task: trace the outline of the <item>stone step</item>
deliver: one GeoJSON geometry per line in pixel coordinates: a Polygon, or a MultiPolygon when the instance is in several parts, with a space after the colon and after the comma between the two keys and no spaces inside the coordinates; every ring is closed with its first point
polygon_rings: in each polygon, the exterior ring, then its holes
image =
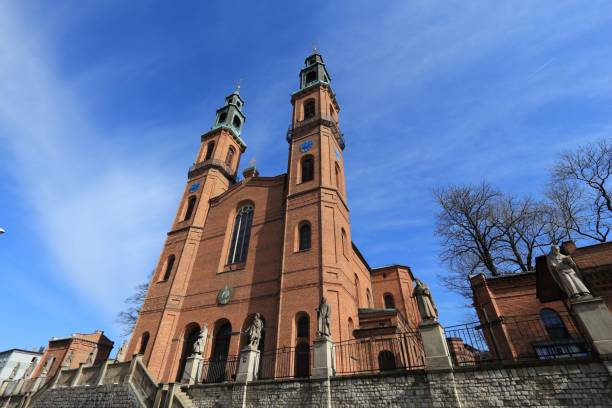
{"type": "Polygon", "coordinates": [[[183,406],[185,408],[197,408],[187,393],[185,393],[182,389],[178,388],[175,391],[175,398],[179,400],[183,406]]]}

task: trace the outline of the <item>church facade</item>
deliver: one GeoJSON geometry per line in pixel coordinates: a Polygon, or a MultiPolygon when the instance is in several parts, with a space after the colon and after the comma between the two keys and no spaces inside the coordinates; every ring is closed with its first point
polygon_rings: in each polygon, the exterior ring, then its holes
{"type": "Polygon", "coordinates": [[[287,173],[271,177],[261,177],[253,164],[244,170],[242,181],[236,182],[239,164],[247,146],[242,132],[245,120],[243,99],[237,90],[226,98],[224,106],[217,110],[212,129],[201,136],[201,145],[194,164],[189,170],[187,182],[128,346],[128,355],[141,354],[150,372],[158,381],[169,382],[180,380],[187,357],[198,334],[207,327],[207,339],[203,356],[208,359],[237,355],[247,341],[244,333],[256,312],[261,315],[265,327],[259,349],[273,350],[285,347],[308,349],[316,337],[316,311],[322,297],[331,307],[331,338],[335,342],[399,332],[419,325],[418,311],[413,296],[413,276],[409,268],[401,265],[371,268],[352,241],[344,162],[345,141],[339,127],[338,116],[340,107],[331,86],[331,79],[321,55],[316,51],[305,60],[305,66],[300,72],[299,89],[290,96],[293,109],[290,129],[286,138],[289,148],[287,173]]]}

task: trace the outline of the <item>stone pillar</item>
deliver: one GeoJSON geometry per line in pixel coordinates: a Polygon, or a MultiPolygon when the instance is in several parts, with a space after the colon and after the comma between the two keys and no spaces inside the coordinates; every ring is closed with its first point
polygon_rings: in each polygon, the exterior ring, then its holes
{"type": "Polygon", "coordinates": [[[438,321],[429,320],[431,321],[424,321],[420,326],[420,330],[425,356],[425,365],[427,370],[447,370],[452,369],[452,364],[444,330],[438,321]]]}
{"type": "Polygon", "coordinates": [[[257,374],[259,366],[260,351],[256,348],[252,346],[248,345],[241,351],[239,364],[238,368],[238,372],[236,378],[236,383],[243,384],[257,379],[257,374]]]}
{"type": "Polygon", "coordinates": [[[185,367],[181,381],[183,383],[193,384],[201,381],[202,370],[203,360],[202,356],[198,354],[193,354],[186,359],[185,367]]]}
{"type": "Polygon", "coordinates": [[[86,363],[81,363],[78,368],[70,384],[70,388],[71,387],[77,386],[80,380],[82,373],[83,369],[86,365],[86,363]]]}
{"type": "Polygon", "coordinates": [[[612,314],[601,297],[589,297],[570,300],[570,309],[572,314],[578,321],[581,327],[589,338],[594,348],[600,356],[607,359],[612,358],[612,314]]]}
{"type": "Polygon", "coordinates": [[[335,360],[332,340],[326,336],[320,336],[314,341],[313,348],[314,346],[313,355],[313,366],[311,376],[314,378],[328,378],[331,376],[335,375],[335,360]]]}
{"type": "Polygon", "coordinates": [[[5,391],[7,388],[10,382],[9,380],[4,380],[0,385],[0,396],[3,396],[5,391]]]}
{"type": "Polygon", "coordinates": [[[96,383],[98,386],[104,384],[104,380],[109,365],[112,364],[112,360],[106,360],[100,367],[99,373],[97,378],[96,383]]]}

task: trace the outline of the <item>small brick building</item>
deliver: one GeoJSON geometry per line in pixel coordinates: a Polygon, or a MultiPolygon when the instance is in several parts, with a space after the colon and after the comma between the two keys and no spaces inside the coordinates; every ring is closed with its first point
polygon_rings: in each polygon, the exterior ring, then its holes
{"type": "Polygon", "coordinates": [[[242,132],[246,117],[243,113],[244,102],[238,89],[226,98],[226,104],[217,110],[212,129],[201,136],[201,146],[189,171],[186,186],[149,287],[148,292],[129,344],[128,355],[141,353],[153,377],[164,383],[180,379],[186,359],[200,330],[206,325],[209,329],[204,359],[237,355],[246,342],[244,333],[255,313],[260,313],[265,325],[264,336],[259,346],[265,351],[285,348],[308,349],[316,337],[316,310],[322,296],[332,308],[331,337],[336,342],[348,341],[359,336],[387,335],[415,327],[419,322],[415,301],[412,297],[413,275],[408,267],[397,265],[372,269],[352,241],[344,162],[345,141],[338,124],[339,105],[331,86],[331,79],[320,54],[315,52],[306,59],[300,74],[299,89],[290,95],[293,112],[286,138],[288,145],[288,168],[285,174],[269,177],[260,177],[254,163],[243,172],[244,179],[238,183],[236,175],[246,145],[242,132]]]}
{"type": "MultiPolygon", "coordinates": [[[[545,256],[541,256],[536,259],[536,271],[492,277],[486,277],[481,274],[471,278],[474,304],[489,351],[494,358],[511,359],[526,357],[537,357],[543,359],[565,356],[583,356],[589,352],[579,327],[571,315],[567,304],[567,300],[548,270],[545,256]]],[[[603,298],[609,309],[612,304],[612,243],[605,243],[579,248],[572,242],[565,242],[560,250],[567,255],[571,255],[578,267],[581,277],[593,295],[603,298]]]]}

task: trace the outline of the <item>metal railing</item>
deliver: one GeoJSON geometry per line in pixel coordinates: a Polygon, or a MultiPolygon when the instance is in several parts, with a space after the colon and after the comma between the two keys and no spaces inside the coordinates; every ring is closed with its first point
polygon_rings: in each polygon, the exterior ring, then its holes
{"type": "Polygon", "coordinates": [[[312,351],[312,347],[306,345],[299,347],[287,347],[267,352],[260,353],[259,366],[257,378],[260,379],[285,378],[298,378],[310,376],[313,358],[312,351]]]}
{"type": "Polygon", "coordinates": [[[336,343],[334,347],[337,375],[343,375],[368,372],[375,372],[399,369],[410,370],[424,368],[424,354],[422,342],[419,332],[415,331],[385,336],[350,340],[336,343]]]}
{"type": "Polygon", "coordinates": [[[202,365],[202,372],[201,383],[231,382],[235,380],[239,362],[239,356],[234,355],[232,356],[224,356],[203,360],[202,365]]]}
{"type": "Polygon", "coordinates": [[[545,321],[538,315],[516,316],[503,317],[495,321],[484,325],[478,322],[446,327],[445,332],[450,352],[454,366],[467,366],[499,361],[543,360],[565,358],[582,358],[591,356],[589,344],[584,338],[569,313],[560,313],[558,319],[545,321]]]}

